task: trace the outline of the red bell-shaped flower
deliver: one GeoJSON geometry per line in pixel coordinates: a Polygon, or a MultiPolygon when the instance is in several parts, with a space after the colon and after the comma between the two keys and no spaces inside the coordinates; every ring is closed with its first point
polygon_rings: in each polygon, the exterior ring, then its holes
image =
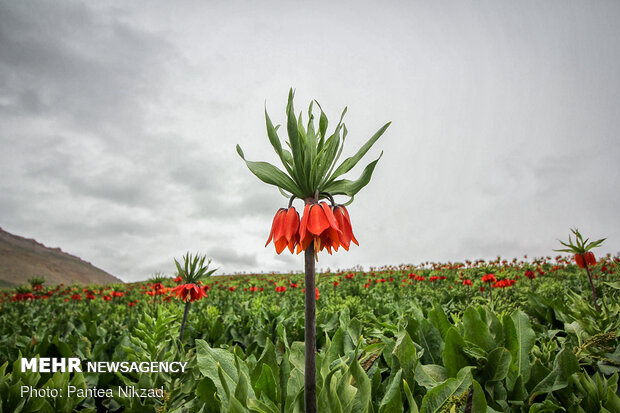
{"type": "Polygon", "coordinates": [[[180,298],[184,301],[187,301],[188,297],[190,302],[195,301],[207,296],[207,295],[201,287],[195,284],[181,284],[171,290],[176,296],[180,298]]]}
{"type": "Polygon", "coordinates": [[[300,222],[299,215],[294,207],[286,209],[282,208],[277,211],[273,221],[271,231],[268,239],[265,245],[266,247],[273,239],[277,254],[280,254],[287,246],[292,253],[299,240],[298,231],[300,222]]]}
{"type": "Polygon", "coordinates": [[[319,252],[325,247],[331,255],[332,248],[337,251],[340,244],[340,236],[342,232],[335,217],[331,207],[325,201],[318,204],[305,204],[304,213],[299,226],[299,242],[297,248],[297,253],[299,253],[307,248],[311,242],[315,242],[315,251],[319,252]]]}
{"type": "Polygon", "coordinates": [[[359,246],[359,244],[355,237],[353,233],[349,215],[347,210],[345,206],[341,205],[337,205],[334,209],[333,213],[338,225],[342,232],[340,239],[340,244],[345,250],[349,251],[349,246],[351,241],[359,246]]]}
{"type": "Polygon", "coordinates": [[[593,266],[596,265],[596,260],[595,255],[591,252],[586,252],[585,257],[586,264],[589,266],[593,266]]]}

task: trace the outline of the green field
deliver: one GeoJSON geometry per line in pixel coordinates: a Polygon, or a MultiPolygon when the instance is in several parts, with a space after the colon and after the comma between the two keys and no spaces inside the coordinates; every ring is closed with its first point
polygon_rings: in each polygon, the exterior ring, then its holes
{"type": "MultiPolygon", "coordinates": [[[[601,312],[594,309],[585,272],[564,258],[529,261],[504,261],[385,267],[364,272],[355,270],[317,274],[317,391],[319,412],[384,412],[493,411],[570,412],[620,411],[617,385],[620,362],[618,331],[620,324],[618,258],[606,257],[592,271],[601,312]],[[497,281],[481,282],[486,274],[493,274],[497,281]],[[525,277],[527,270],[533,271],[534,279],[525,277]]],[[[107,286],[60,286],[29,292],[3,291],[0,336],[0,396],[3,412],[119,411],[130,412],[303,412],[304,354],[304,299],[302,274],[256,274],[210,277],[201,284],[207,296],[191,303],[183,343],[178,339],[184,304],[170,293],[175,283],[170,277],[159,290],[148,282],[107,286]],[[188,361],[185,373],[59,373],[20,373],[19,358],[44,357],[77,357],[84,361],[188,361]],[[66,388],[70,384],[78,388],[114,389],[111,397],[22,397],[21,386],[66,388]],[[165,393],[144,398],[119,395],[117,389],[132,385],[140,388],[163,389],[165,393]]]]}

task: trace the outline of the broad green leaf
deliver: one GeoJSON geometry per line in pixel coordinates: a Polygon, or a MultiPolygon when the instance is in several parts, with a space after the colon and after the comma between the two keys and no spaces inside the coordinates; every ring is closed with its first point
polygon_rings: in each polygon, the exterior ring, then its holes
{"type": "Polygon", "coordinates": [[[470,306],[466,310],[463,316],[464,338],[469,341],[479,346],[487,352],[489,352],[496,347],[494,340],[490,333],[487,325],[481,318],[479,313],[474,308],[470,306]]]}
{"type": "Polygon", "coordinates": [[[219,413],[221,404],[217,399],[216,396],[217,389],[212,379],[208,377],[204,377],[203,379],[199,381],[195,391],[196,396],[201,400],[205,402],[206,412],[213,413],[219,413]]]}
{"type": "Polygon", "coordinates": [[[384,396],[380,404],[379,413],[403,413],[403,406],[401,394],[400,389],[402,378],[402,370],[399,370],[394,376],[389,386],[386,391],[384,396]]]}
{"type": "Polygon", "coordinates": [[[536,337],[529,320],[528,316],[520,310],[515,310],[509,317],[504,316],[503,321],[507,346],[512,356],[508,386],[510,389],[520,374],[525,384],[529,379],[531,367],[529,356],[534,345],[536,337]]]}
{"type": "Polygon", "coordinates": [[[242,151],[239,145],[237,145],[237,151],[240,156],[245,162],[250,171],[261,180],[266,183],[277,186],[285,190],[294,194],[299,197],[303,197],[302,191],[292,179],[282,171],[276,167],[266,162],[258,162],[246,160],[242,151]]]}
{"type": "Polygon", "coordinates": [[[542,381],[535,386],[531,393],[530,399],[530,403],[532,403],[535,397],[540,394],[544,394],[562,389],[568,386],[568,381],[571,374],[580,372],[580,368],[577,359],[570,349],[564,348],[557,355],[554,361],[554,368],[542,381]]]}
{"type": "Polygon", "coordinates": [[[482,370],[483,375],[487,381],[501,381],[507,376],[510,366],[511,358],[511,354],[506,348],[497,348],[490,352],[488,356],[486,365],[483,371],[482,370]]]}
{"type": "Polygon", "coordinates": [[[418,363],[418,359],[415,345],[406,331],[403,331],[397,340],[395,349],[394,349],[393,353],[398,359],[405,378],[405,379],[412,383],[414,382],[415,369],[418,363]]]}
{"type": "Polygon", "coordinates": [[[371,399],[371,382],[365,371],[360,366],[356,357],[350,364],[349,371],[354,381],[353,385],[357,388],[357,392],[354,398],[352,408],[352,412],[366,412],[371,399]]]}
{"type": "Polygon", "coordinates": [[[278,400],[278,386],[276,382],[276,379],[268,364],[263,364],[260,375],[253,388],[256,390],[256,396],[259,397],[262,393],[270,400],[277,404],[278,400]]]}
{"type": "Polygon", "coordinates": [[[268,404],[263,401],[255,399],[249,399],[247,406],[250,411],[258,413],[280,413],[280,410],[275,407],[268,404]]]}
{"type": "Polygon", "coordinates": [[[421,357],[422,364],[439,364],[441,360],[444,344],[442,337],[440,333],[435,326],[425,319],[422,319],[419,329],[417,330],[419,342],[417,343],[425,350],[421,357]]]}
{"type": "MultiPolygon", "coordinates": [[[[436,413],[442,411],[442,409],[450,400],[461,395],[468,390],[472,383],[471,367],[469,366],[460,370],[455,378],[451,378],[427,392],[422,400],[422,404],[420,409],[420,413],[436,413]]],[[[445,406],[449,409],[451,406],[445,406]]]]}
{"type": "Polygon", "coordinates": [[[487,413],[487,404],[485,395],[483,390],[479,383],[474,379],[472,383],[473,387],[472,404],[471,413],[487,413]]]}
{"type": "Polygon", "coordinates": [[[439,365],[429,364],[428,365],[418,364],[416,368],[415,375],[415,380],[417,384],[429,390],[448,379],[448,374],[445,367],[439,365]]]}
{"type": "Polygon", "coordinates": [[[447,332],[452,326],[447,317],[441,305],[435,304],[428,314],[429,319],[438,330],[441,335],[441,337],[445,339],[445,336],[447,332]]]}
{"type": "Polygon", "coordinates": [[[463,339],[460,335],[455,327],[451,327],[446,333],[444,350],[442,355],[443,361],[449,376],[454,378],[460,370],[469,364],[466,356],[463,350],[466,345],[463,339]]]}

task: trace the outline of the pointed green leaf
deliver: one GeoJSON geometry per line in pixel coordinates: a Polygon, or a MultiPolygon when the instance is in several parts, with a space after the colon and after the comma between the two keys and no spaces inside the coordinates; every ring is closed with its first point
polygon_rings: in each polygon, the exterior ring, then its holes
{"type": "Polygon", "coordinates": [[[391,122],[389,122],[382,127],[360,148],[356,154],[348,158],[339,166],[329,178],[329,182],[351,170],[368,151],[387,129],[390,126],[391,122]]]}
{"type": "Polygon", "coordinates": [[[353,196],[369,183],[376,165],[383,153],[383,151],[379,157],[379,158],[367,165],[359,178],[355,181],[343,179],[334,181],[326,185],[321,192],[327,192],[333,195],[342,195],[353,196]]]}
{"type": "Polygon", "coordinates": [[[276,167],[266,162],[258,162],[246,160],[242,151],[239,145],[237,145],[237,151],[252,173],[264,182],[281,188],[300,197],[303,197],[301,190],[293,180],[285,173],[276,167]]]}

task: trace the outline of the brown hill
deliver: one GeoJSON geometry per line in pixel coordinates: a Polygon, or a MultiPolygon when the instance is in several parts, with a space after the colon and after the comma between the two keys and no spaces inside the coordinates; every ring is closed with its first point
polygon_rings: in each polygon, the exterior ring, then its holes
{"type": "Polygon", "coordinates": [[[13,286],[27,283],[28,279],[34,276],[45,277],[46,285],[50,285],[63,283],[68,285],[75,283],[87,284],[94,283],[98,284],[121,283],[122,281],[87,262],[64,252],[59,248],[49,248],[37,242],[33,239],[28,239],[14,235],[5,231],[0,228],[0,286],[13,286]]]}

